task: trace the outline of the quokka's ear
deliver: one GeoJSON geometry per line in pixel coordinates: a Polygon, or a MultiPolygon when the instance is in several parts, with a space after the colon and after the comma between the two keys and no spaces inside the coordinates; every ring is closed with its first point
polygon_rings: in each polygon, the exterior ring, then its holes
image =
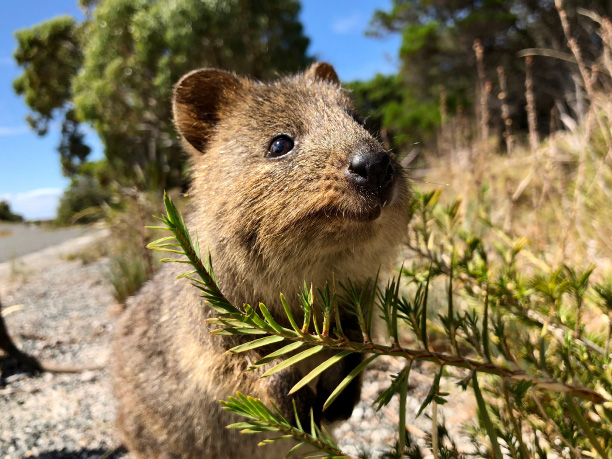
{"type": "Polygon", "coordinates": [[[212,130],[220,118],[220,113],[226,105],[232,102],[243,89],[243,84],[239,78],[233,74],[222,70],[214,69],[199,69],[184,75],[174,87],[173,102],[173,112],[175,125],[180,133],[196,150],[203,152],[212,130]]]}
{"type": "Polygon", "coordinates": [[[332,65],[324,62],[315,62],[305,73],[305,77],[309,79],[326,81],[340,86],[340,81],[337,74],[332,65]]]}

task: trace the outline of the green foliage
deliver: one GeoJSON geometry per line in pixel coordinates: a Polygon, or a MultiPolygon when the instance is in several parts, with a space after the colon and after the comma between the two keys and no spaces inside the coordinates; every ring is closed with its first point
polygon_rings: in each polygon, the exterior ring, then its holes
{"type": "Polygon", "coordinates": [[[106,158],[116,180],[123,185],[138,185],[141,189],[160,190],[184,185],[187,161],[172,123],[171,106],[172,87],[184,73],[199,67],[217,67],[262,79],[303,69],[309,62],[306,52],[308,42],[298,18],[299,4],[296,0],[281,2],[269,0],[219,0],[203,2],[198,0],[156,1],[128,0],[81,1],[89,15],[81,25],[66,17],[52,20],[18,33],[17,62],[26,70],[15,82],[16,93],[23,94],[34,115],[32,122],[43,135],[51,118],[63,119],[61,151],[65,173],[74,174],[89,152],[78,128],[79,121],[92,124],[104,144],[106,158]]]}
{"type": "Polygon", "coordinates": [[[350,91],[356,108],[361,116],[368,115],[364,120],[364,125],[373,135],[382,137],[388,147],[397,148],[404,145],[406,139],[405,136],[397,137],[398,134],[385,122],[388,120],[387,114],[393,104],[397,104],[403,97],[402,88],[396,76],[392,75],[386,76],[378,74],[371,80],[367,81],[356,81],[348,83],[345,85],[350,91]]]}
{"type": "Polygon", "coordinates": [[[241,429],[241,433],[247,434],[251,433],[276,432],[285,433],[281,436],[267,439],[262,441],[259,446],[270,444],[282,440],[290,439],[297,440],[298,444],[289,450],[287,457],[293,456],[305,445],[315,448],[314,451],[306,452],[300,451],[300,457],[324,457],[328,459],[338,459],[346,457],[338,448],[330,434],[324,429],[315,424],[312,414],[309,433],[302,427],[296,413],[297,426],[292,426],[276,406],[273,406],[274,411],[270,410],[258,399],[246,396],[238,392],[236,397],[229,397],[229,401],[220,401],[226,410],[250,419],[250,421],[231,424],[228,428],[241,429]]]}
{"type": "Polygon", "coordinates": [[[72,94],[71,81],[81,65],[82,55],[79,44],[77,23],[73,18],[62,16],[27,29],[22,30],[15,33],[18,45],[14,55],[17,64],[24,68],[24,72],[12,83],[17,94],[24,96],[26,104],[33,110],[33,114],[28,117],[29,124],[40,134],[47,133],[49,121],[53,118],[54,111],[64,109],[72,94]]]}
{"type": "MultiPolygon", "coordinates": [[[[159,194],[147,192],[132,188],[120,188],[115,190],[112,199],[112,205],[103,207],[104,225],[110,230],[110,236],[107,243],[108,256],[110,260],[109,272],[107,277],[113,288],[113,296],[120,303],[124,303],[128,298],[136,293],[145,282],[151,278],[159,265],[159,261],[150,250],[146,249],[147,241],[160,236],[160,231],[145,228],[155,221],[152,216],[160,211],[159,194]]],[[[94,164],[86,172],[104,177],[107,170],[103,164],[94,164]]]]}
{"type": "MultiPolygon", "coordinates": [[[[438,367],[433,383],[420,408],[420,413],[431,403],[444,404],[448,395],[439,389],[442,377],[454,377],[464,389],[471,386],[479,409],[479,427],[473,431],[475,444],[483,444],[477,437],[484,433],[489,439],[490,453],[480,453],[500,458],[509,452],[515,457],[532,457],[553,450],[562,455],[565,444],[576,454],[607,456],[612,452],[612,420],[608,406],[612,400],[612,378],[607,350],[610,337],[591,340],[576,334],[566,326],[561,315],[562,308],[575,311],[581,303],[607,311],[610,287],[599,285],[594,289],[605,304],[589,299],[591,267],[581,273],[568,268],[543,272],[525,264],[519,255],[527,250],[524,240],[506,241],[493,249],[485,247],[481,239],[463,228],[460,207],[456,202],[445,208],[438,204],[439,191],[423,194],[415,192],[409,246],[421,258],[375,294],[375,307],[387,328],[391,344],[349,341],[339,323],[332,334],[325,326],[325,316],[333,317],[337,302],[329,287],[318,290],[318,310],[324,311],[322,321],[313,314],[315,302],[312,288],[305,287],[302,293],[302,310],[307,319],[301,328],[296,322],[289,307],[284,308],[291,328],[281,326],[260,303],[259,311],[246,304],[242,310],[230,304],[216,285],[210,257],[201,257],[196,239],[192,240],[179,213],[169,199],[165,198],[167,216],[160,219],[173,235],[149,244],[152,249],[169,251],[189,258],[165,260],[191,264],[195,269],[182,275],[194,282],[217,315],[207,321],[218,327],[213,334],[262,334],[268,335],[231,349],[232,354],[275,343],[290,343],[252,365],[256,367],[280,358],[280,362],[262,376],[268,376],[325,349],[334,349],[336,354],[307,375],[291,389],[293,393],[327,368],[354,352],[372,354],[367,363],[380,354],[405,359],[407,364],[376,401],[380,410],[396,392],[400,395],[400,419],[405,419],[406,389],[412,361],[430,361],[438,367]],[[432,278],[447,278],[447,313],[428,317],[427,298],[432,278]],[[403,278],[403,284],[416,284],[415,296],[409,300],[398,289],[403,278]],[[427,339],[423,324],[442,335],[435,343],[427,339]],[[413,334],[402,337],[409,345],[399,344],[399,325],[413,334]],[[459,307],[456,295],[479,309],[459,307]],[[454,367],[453,376],[446,371],[454,367]]],[[[341,454],[329,438],[313,424],[309,439],[302,426],[291,426],[280,414],[265,407],[260,401],[240,395],[223,404],[227,409],[251,420],[231,426],[242,428],[244,433],[281,432],[282,436],[270,441],[292,437],[299,442],[306,442],[329,457],[341,454]]],[[[370,337],[371,323],[363,317],[363,306],[371,297],[371,290],[358,291],[349,283],[343,298],[357,318],[364,337],[370,337]]],[[[354,370],[340,385],[331,398],[366,367],[366,362],[354,370]]],[[[408,443],[401,425],[397,450],[403,451],[408,443]]],[[[456,452],[442,448],[444,457],[456,457],[456,452]]]]}
{"type": "Polygon", "coordinates": [[[64,193],[60,200],[55,223],[59,225],[68,225],[76,223],[90,223],[101,219],[104,215],[102,206],[110,201],[111,197],[110,191],[102,187],[96,178],[89,175],[79,175],[74,176],[69,187],[64,193]]]}
{"type": "MultiPolygon", "coordinates": [[[[416,127],[420,115],[428,113],[413,107],[436,107],[440,96],[439,85],[445,86],[449,113],[455,112],[460,105],[464,109],[473,106],[476,75],[476,60],[472,47],[475,40],[480,40],[484,48],[484,65],[486,76],[494,85],[497,81],[496,68],[503,65],[507,76],[507,101],[516,126],[525,129],[524,64],[516,55],[525,49],[554,50],[563,58],[572,61],[571,52],[567,46],[553,1],[509,0],[491,0],[470,2],[417,0],[394,0],[389,11],[378,10],[374,15],[369,33],[376,36],[392,33],[401,34],[402,42],[400,53],[401,67],[398,77],[404,90],[408,90],[414,99],[396,109],[396,116],[406,117],[405,123],[416,127]]],[[[574,82],[570,75],[577,72],[574,65],[569,66],[562,60],[543,57],[534,59],[534,74],[538,76],[535,88],[536,107],[540,120],[540,129],[547,129],[551,109],[568,94],[575,92],[574,82]]],[[[582,49],[585,60],[596,61],[601,51],[601,45],[593,41],[594,29],[592,21],[579,14],[579,7],[609,17],[612,13],[612,4],[606,0],[564,0],[575,39],[582,49]]],[[[491,103],[490,110],[498,110],[497,104],[491,103]]],[[[428,140],[426,131],[423,140],[428,140]]]]}
{"type": "Polygon", "coordinates": [[[410,145],[432,137],[440,123],[440,116],[436,101],[426,101],[416,97],[412,89],[403,84],[402,79],[397,75],[384,76],[379,74],[371,80],[363,82],[359,81],[351,82],[346,85],[351,92],[358,112],[367,116],[364,121],[365,127],[375,135],[379,136],[386,146],[400,152],[406,152],[410,145]]]}
{"type": "Polygon", "coordinates": [[[108,274],[108,278],[113,288],[113,297],[120,303],[124,303],[130,296],[134,295],[151,276],[147,260],[144,260],[142,256],[138,256],[131,251],[126,254],[115,254],[112,258],[110,269],[108,274]]]}
{"type": "Polygon", "coordinates": [[[396,375],[392,376],[392,381],[389,387],[385,390],[379,394],[374,403],[377,404],[377,411],[390,403],[394,395],[398,393],[402,390],[402,386],[406,386],[408,381],[411,365],[410,363],[409,365],[396,375]]]}
{"type": "Polygon", "coordinates": [[[46,135],[51,119],[60,119],[62,124],[59,151],[64,175],[73,176],[78,170],[79,165],[85,162],[91,150],[83,141],[83,135],[71,101],[73,94],[72,81],[81,67],[83,56],[80,47],[82,27],[72,18],[63,16],[15,33],[18,45],[14,55],[17,64],[24,68],[24,72],[12,82],[16,93],[23,96],[32,113],[27,116],[28,123],[40,135],[46,135]]]}
{"type": "Polygon", "coordinates": [[[400,49],[400,55],[407,56],[417,52],[427,45],[430,41],[435,40],[435,34],[442,25],[437,21],[433,20],[433,21],[426,23],[422,25],[418,24],[409,24],[402,30],[402,45],[400,49]]]}
{"type": "Polygon", "coordinates": [[[77,119],[74,110],[70,109],[65,112],[61,130],[61,139],[58,147],[63,174],[69,176],[73,176],[77,174],[86,161],[91,151],[90,147],[84,143],[84,135],[80,128],[80,123],[77,119]]]}
{"type": "Polygon", "coordinates": [[[21,215],[15,214],[11,211],[9,203],[6,201],[0,201],[0,221],[19,222],[23,221],[23,217],[21,215]]]}

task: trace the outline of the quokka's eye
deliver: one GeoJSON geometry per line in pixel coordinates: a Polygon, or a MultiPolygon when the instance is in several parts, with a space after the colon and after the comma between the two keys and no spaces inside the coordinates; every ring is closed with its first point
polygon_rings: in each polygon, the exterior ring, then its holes
{"type": "Polygon", "coordinates": [[[292,151],[294,146],[294,142],[292,138],[287,135],[282,134],[278,136],[273,139],[269,147],[267,156],[270,158],[277,158],[285,155],[292,151]]]}

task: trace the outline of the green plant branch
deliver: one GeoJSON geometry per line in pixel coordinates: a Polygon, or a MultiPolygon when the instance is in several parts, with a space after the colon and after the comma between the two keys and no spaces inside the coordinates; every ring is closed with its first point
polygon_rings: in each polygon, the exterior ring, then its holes
{"type": "MultiPolygon", "coordinates": [[[[579,335],[575,331],[564,325],[557,322],[551,322],[550,319],[532,309],[525,310],[519,303],[508,298],[505,299],[511,302],[506,306],[514,313],[519,313],[523,319],[541,327],[546,327],[559,342],[564,343],[568,336],[595,352],[601,355],[606,354],[605,349],[584,337],[579,335]]],[[[424,250],[409,242],[405,244],[409,249],[418,255],[436,264],[440,271],[450,276],[451,270],[448,264],[433,252],[429,250],[424,250]]],[[[478,285],[479,281],[468,275],[458,270],[453,270],[453,275],[463,282],[473,285],[478,285]]]]}
{"type": "Polygon", "coordinates": [[[567,446],[574,456],[580,459],[583,456],[576,449],[561,433],[556,423],[548,416],[536,391],[532,387],[530,394],[536,405],[542,417],[548,426],[549,426],[554,430],[558,437],[563,443],[567,446]]]}
{"type": "Polygon", "coordinates": [[[583,431],[592,446],[597,452],[600,455],[601,459],[606,459],[606,454],[597,438],[572,399],[570,395],[566,395],[566,401],[573,418],[583,431]]]}
{"type": "Polygon", "coordinates": [[[275,406],[276,415],[258,399],[237,392],[236,397],[229,397],[228,401],[219,402],[229,411],[251,419],[251,420],[228,425],[227,428],[241,429],[241,433],[249,434],[265,432],[280,432],[286,434],[279,437],[264,440],[258,444],[261,446],[281,440],[292,438],[300,442],[291,452],[296,452],[299,446],[305,443],[310,445],[320,451],[327,453],[327,458],[351,458],[339,450],[327,432],[321,430],[315,425],[311,414],[311,434],[305,432],[298,420],[298,426],[292,426],[275,406]]]}
{"type": "MultiPolygon", "coordinates": [[[[183,251],[189,260],[203,280],[207,288],[205,298],[212,296],[216,303],[224,303],[220,318],[207,319],[210,323],[230,326],[225,328],[217,329],[212,333],[226,332],[230,330],[237,331],[242,328],[255,329],[287,339],[334,350],[346,350],[379,355],[402,357],[408,360],[429,361],[442,366],[447,365],[499,376],[516,381],[530,381],[535,387],[569,394],[598,403],[609,401],[606,397],[592,390],[563,383],[550,378],[537,377],[520,370],[513,370],[490,363],[428,350],[403,348],[398,342],[389,347],[379,344],[354,342],[343,339],[326,338],[308,333],[294,331],[283,327],[270,325],[252,309],[248,313],[244,313],[231,305],[218,288],[213,275],[209,274],[210,267],[205,266],[199,255],[193,248],[192,243],[182,218],[172,203],[170,198],[165,195],[164,200],[169,216],[161,219],[175,235],[183,251]]],[[[151,248],[158,249],[153,242],[151,248]]],[[[312,298],[312,286],[310,295],[312,298]]]]}
{"type": "Polygon", "coordinates": [[[512,412],[512,405],[509,396],[506,382],[505,380],[502,387],[503,391],[505,405],[508,412],[508,417],[510,420],[514,430],[515,435],[519,444],[519,449],[523,457],[527,459],[530,455],[524,443],[523,438],[523,433],[521,427],[512,412]]]}
{"type": "MultiPolygon", "coordinates": [[[[521,370],[513,370],[488,362],[484,362],[453,355],[427,350],[406,348],[396,343],[390,346],[371,343],[367,344],[342,339],[324,338],[308,333],[300,335],[286,328],[279,331],[273,330],[251,323],[239,321],[242,326],[246,325],[292,341],[299,341],[314,346],[321,346],[330,350],[349,351],[405,358],[407,360],[427,361],[435,363],[440,366],[446,365],[499,376],[515,381],[529,381],[536,387],[561,393],[567,393],[597,403],[603,403],[610,400],[601,394],[589,389],[563,383],[550,378],[543,378],[531,375],[521,370]]],[[[224,319],[207,319],[212,324],[224,323],[224,319]]],[[[235,352],[235,348],[228,352],[235,352]]]]}
{"type": "Polygon", "coordinates": [[[472,372],[472,384],[480,415],[480,417],[484,425],[490,440],[495,459],[503,459],[503,458],[495,430],[488,413],[486,404],[482,396],[478,383],[477,372],[472,372]]]}

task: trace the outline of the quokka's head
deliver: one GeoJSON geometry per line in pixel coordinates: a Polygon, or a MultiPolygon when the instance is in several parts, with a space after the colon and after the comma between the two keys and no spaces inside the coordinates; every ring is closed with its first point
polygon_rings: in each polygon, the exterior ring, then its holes
{"type": "Polygon", "coordinates": [[[341,86],[335,71],[328,63],[317,63],[304,73],[269,83],[255,82],[218,69],[200,69],[185,75],[175,86],[173,106],[175,122],[191,153],[194,167],[192,198],[201,223],[215,229],[215,236],[226,243],[236,242],[249,251],[265,258],[285,259],[310,253],[321,255],[360,250],[365,246],[380,247],[395,247],[406,230],[409,189],[404,170],[398,162],[358,121],[348,93],[341,86]]]}

